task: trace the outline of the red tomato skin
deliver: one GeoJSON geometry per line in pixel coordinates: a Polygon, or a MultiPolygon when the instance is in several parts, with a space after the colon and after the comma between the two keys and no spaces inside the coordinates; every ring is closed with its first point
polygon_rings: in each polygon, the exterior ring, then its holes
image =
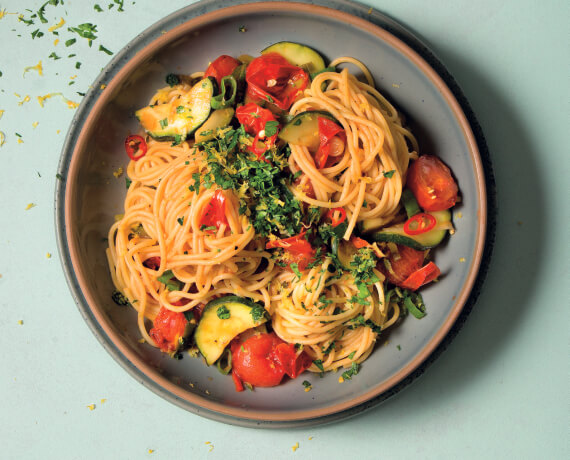
{"type": "Polygon", "coordinates": [[[255,137],[252,146],[248,149],[251,151],[260,159],[264,159],[263,155],[267,149],[274,145],[277,135],[277,134],[266,138],[262,143],[260,139],[260,132],[265,129],[265,126],[268,121],[277,121],[273,113],[267,109],[262,108],[256,103],[251,102],[236,109],[236,117],[241,125],[242,124],[247,133],[255,137]],[[259,142],[261,142],[263,146],[259,149],[259,142]]]}
{"type": "Polygon", "coordinates": [[[144,266],[155,271],[159,269],[161,263],[161,259],[159,256],[155,256],[147,259],[143,262],[143,266],[144,266]]]}
{"type": "Polygon", "coordinates": [[[274,104],[282,110],[288,110],[301,90],[305,89],[309,81],[309,75],[302,69],[289,63],[287,60],[277,53],[267,53],[251,61],[246,70],[247,94],[254,100],[264,100],[274,104]],[[268,82],[274,82],[276,83],[270,85],[268,82]]]}
{"type": "Polygon", "coordinates": [[[210,64],[207,69],[204,75],[204,78],[209,77],[214,77],[219,85],[221,85],[221,81],[224,76],[231,75],[234,70],[241,64],[238,60],[228,55],[221,55],[210,64]]]}
{"type": "Polygon", "coordinates": [[[232,358],[233,371],[239,380],[250,384],[254,386],[265,387],[270,387],[278,385],[285,374],[283,367],[275,357],[274,352],[275,347],[284,342],[273,333],[268,334],[261,334],[252,336],[242,343],[237,346],[232,347],[234,351],[232,358]]]}
{"type": "Polygon", "coordinates": [[[342,127],[325,117],[318,117],[318,122],[320,143],[319,148],[315,154],[314,158],[316,166],[320,169],[325,168],[331,149],[330,141],[335,135],[339,135],[341,138],[345,138],[346,136],[342,127]]]}
{"type": "Polygon", "coordinates": [[[200,220],[200,226],[210,227],[214,226],[219,229],[219,228],[223,223],[227,227],[229,224],[226,215],[226,209],[225,196],[221,190],[216,190],[212,198],[205,207],[200,220]]]}
{"type": "Polygon", "coordinates": [[[425,265],[425,266],[414,272],[402,282],[400,284],[401,287],[414,291],[425,284],[427,284],[436,279],[441,273],[438,267],[432,261],[425,265]]]}
{"type": "Polygon", "coordinates": [[[410,188],[418,202],[419,206],[426,211],[439,211],[448,209],[454,206],[457,200],[458,192],[458,187],[452,176],[449,168],[438,158],[432,155],[423,155],[411,164],[408,171],[407,186],[410,188]]]}
{"type": "Polygon", "coordinates": [[[424,252],[402,245],[397,245],[399,257],[398,259],[393,253],[388,256],[388,260],[392,269],[393,273],[386,268],[381,261],[378,266],[379,268],[392,284],[399,286],[413,273],[422,267],[424,259],[424,252]]]}
{"type": "Polygon", "coordinates": [[[310,263],[314,261],[316,251],[305,238],[305,232],[301,232],[300,234],[280,240],[270,241],[266,244],[266,249],[279,248],[284,248],[284,254],[283,261],[290,266],[293,263],[297,263],[299,271],[305,270],[310,263]]]}
{"type": "Polygon", "coordinates": [[[187,324],[188,323],[183,313],[173,312],[162,306],[157,316],[154,321],[153,326],[149,333],[151,337],[160,349],[162,352],[172,353],[177,351],[179,342],[179,338],[183,336],[185,332],[187,324]]]}

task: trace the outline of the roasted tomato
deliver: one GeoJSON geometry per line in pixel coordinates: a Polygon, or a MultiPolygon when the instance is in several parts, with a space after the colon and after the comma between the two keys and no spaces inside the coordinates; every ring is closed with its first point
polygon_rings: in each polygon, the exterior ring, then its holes
{"type": "Polygon", "coordinates": [[[290,266],[292,263],[296,263],[300,271],[305,270],[309,264],[314,261],[316,251],[305,238],[305,231],[295,236],[283,239],[270,241],[266,244],[266,249],[279,248],[284,248],[284,254],[281,260],[290,266]]]}
{"type": "Polygon", "coordinates": [[[265,101],[274,104],[282,110],[288,110],[299,93],[306,88],[309,81],[309,75],[302,69],[289,63],[287,60],[277,53],[269,53],[254,59],[248,66],[246,71],[247,93],[251,100],[258,101],[265,101]]]}
{"type": "Polygon", "coordinates": [[[200,220],[200,227],[207,229],[208,232],[211,232],[214,226],[217,230],[223,224],[228,226],[228,221],[226,215],[226,211],[225,196],[221,190],[216,190],[212,198],[205,207],[200,220]]]}
{"type": "Polygon", "coordinates": [[[205,72],[204,77],[214,77],[219,85],[221,85],[221,81],[224,76],[231,75],[234,70],[241,64],[238,60],[230,56],[226,55],[221,55],[210,64],[205,72]]]}
{"type": "Polygon", "coordinates": [[[421,208],[427,211],[439,211],[451,208],[456,203],[458,194],[458,187],[452,176],[449,168],[437,157],[430,155],[423,155],[411,164],[408,171],[407,182],[407,186],[411,189],[421,208]]]}
{"type": "Polygon", "coordinates": [[[399,286],[405,280],[413,273],[422,267],[424,259],[424,252],[402,245],[396,245],[397,249],[397,252],[392,252],[388,255],[386,264],[382,263],[382,260],[380,261],[379,268],[392,284],[399,286]]]}
{"type": "Polygon", "coordinates": [[[177,351],[180,345],[181,340],[186,334],[188,322],[183,313],[174,312],[162,306],[154,321],[153,326],[149,334],[161,351],[169,353],[173,353],[177,351]]]}
{"type": "Polygon", "coordinates": [[[237,382],[246,382],[253,386],[270,387],[278,385],[286,374],[294,379],[311,365],[311,358],[304,352],[298,353],[293,344],[289,344],[280,339],[275,333],[253,335],[242,343],[238,341],[232,343],[232,371],[237,390],[241,391],[240,387],[237,382]]]}

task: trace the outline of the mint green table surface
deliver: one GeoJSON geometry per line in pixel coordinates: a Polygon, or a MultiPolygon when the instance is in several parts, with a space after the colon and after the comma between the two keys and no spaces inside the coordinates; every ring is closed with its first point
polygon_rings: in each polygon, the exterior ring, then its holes
{"type": "Polygon", "coordinates": [[[186,459],[429,459],[570,459],[569,320],[569,149],[570,3],[564,0],[480,1],[365,0],[369,5],[395,18],[423,38],[448,68],[466,94],[484,130],[495,169],[499,209],[495,251],[481,296],[462,331],[444,354],[413,385],[379,407],[340,423],[307,429],[257,430],[230,426],[201,418],[170,404],[136,382],[106,352],[87,327],[74,304],[59,263],[54,228],[54,187],[61,146],[74,113],[58,96],[46,100],[42,109],[36,97],[58,91],[77,103],[111,56],[99,50],[99,45],[116,52],[148,26],[191,1],[125,0],[122,13],[112,0],[100,1],[102,13],[93,8],[96,2],[65,0],[64,5],[45,7],[46,24],[25,25],[14,12],[30,17],[45,1],[0,1],[0,110],[4,111],[0,124],[6,140],[0,149],[0,242],[1,372],[0,458],[186,459]],[[91,49],[82,37],[66,48],[67,27],[89,22],[97,25],[98,33],[91,49]],[[58,23],[64,17],[58,45],[47,27],[58,23]],[[42,60],[43,77],[35,70],[23,71],[42,60]],[[31,38],[35,29],[46,32],[43,37],[31,38]]]}

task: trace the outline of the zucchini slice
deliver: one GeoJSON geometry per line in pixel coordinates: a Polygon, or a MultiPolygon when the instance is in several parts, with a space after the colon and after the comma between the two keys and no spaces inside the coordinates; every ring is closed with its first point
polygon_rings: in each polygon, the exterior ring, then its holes
{"type": "Polygon", "coordinates": [[[278,135],[279,138],[291,144],[307,146],[309,150],[316,151],[320,143],[318,121],[318,117],[325,117],[340,125],[340,124],[330,113],[323,111],[306,111],[298,114],[282,128],[278,135]]]}
{"type": "Polygon", "coordinates": [[[261,55],[274,52],[279,54],[292,64],[305,69],[310,73],[319,72],[325,68],[325,62],[321,55],[313,49],[307,46],[298,43],[283,41],[274,44],[261,51],[261,55]]]}
{"type": "Polygon", "coordinates": [[[270,317],[262,305],[256,303],[249,299],[236,296],[224,296],[211,301],[205,307],[195,332],[194,337],[197,346],[209,366],[218,360],[229,343],[239,334],[247,330],[258,326],[266,322],[270,317]]]}
{"type": "Polygon", "coordinates": [[[170,140],[183,141],[205,122],[211,111],[211,101],[215,89],[214,82],[209,78],[205,78],[196,83],[185,95],[168,103],[148,106],[136,111],[135,115],[147,133],[157,140],[170,140]]]}
{"type": "Polygon", "coordinates": [[[397,224],[390,227],[386,227],[381,230],[371,234],[371,239],[378,242],[391,242],[408,246],[418,250],[423,250],[435,247],[441,242],[449,230],[453,228],[451,221],[451,214],[449,210],[448,210],[427,213],[436,218],[436,225],[432,230],[418,235],[409,235],[404,232],[404,223],[397,224]]]}
{"type": "Polygon", "coordinates": [[[331,246],[332,252],[336,255],[342,267],[346,270],[350,270],[355,268],[351,264],[355,255],[357,254],[358,250],[352,242],[341,239],[335,237],[332,239],[331,246]]]}
{"type": "Polygon", "coordinates": [[[212,112],[210,116],[202,126],[195,132],[195,139],[196,143],[204,142],[213,139],[216,135],[218,129],[224,128],[230,124],[234,114],[234,108],[224,108],[212,112]]]}

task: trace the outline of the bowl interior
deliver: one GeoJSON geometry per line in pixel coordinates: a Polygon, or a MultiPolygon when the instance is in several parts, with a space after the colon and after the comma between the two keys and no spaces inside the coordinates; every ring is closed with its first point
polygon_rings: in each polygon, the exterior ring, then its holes
{"type": "Polygon", "coordinates": [[[62,249],[71,259],[72,281],[82,294],[78,304],[95,332],[122,365],[136,369],[141,381],[194,413],[219,414],[226,421],[298,421],[323,417],[349,409],[387,392],[419,366],[441,341],[459,314],[468,296],[479,266],[485,233],[485,187],[477,146],[468,123],[453,96],[439,77],[418,55],[389,33],[363,20],[332,9],[302,4],[267,3],[234,7],[220,10],[192,19],[157,37],[138,53],[126,51],[121,60],[110,64],[121,67],[96,100],[83,110],[85,119],[73,126],[77,142],[69,146],[64,166],[68,169],[65,191],[65,245],[62,249]],[[435,259],[443,274],[439,282],[422,290],[429,314],[421,320],[409,317],[398,327],[379,338],[377,348],[352,381],[340,384],[335,373],[323,376],[308,374],[275,388],[236,393],[231,379],[189,355],[177,362],[146,344],[141,344],[134,310],[116,305],[111,299],[113,288],[105,255],[107,232],[116,214],[122,213],[126,190],[124,177],[116,179],[112,173],[128,163],[122,142],[128,134],[140,132],[133,112],[145,105],[157,88],[164,86],[164,77],[169,73],[189,73],[204,69],[218,55],[258,54],[264,47],[282,40],[296,41],[314,47],[329,60],[343,55],[356,57],[367,65],[375,79],[377,88],[403,112],[419,141],[421,152],[436,154],[450,166],[460,187],[462,201],[455,211],[454,222],[456,232],[443,247],[437,248],[435,259]],[[313,391],[305,392],[301,382],[306,379],[312,383],[313,391]]]}

